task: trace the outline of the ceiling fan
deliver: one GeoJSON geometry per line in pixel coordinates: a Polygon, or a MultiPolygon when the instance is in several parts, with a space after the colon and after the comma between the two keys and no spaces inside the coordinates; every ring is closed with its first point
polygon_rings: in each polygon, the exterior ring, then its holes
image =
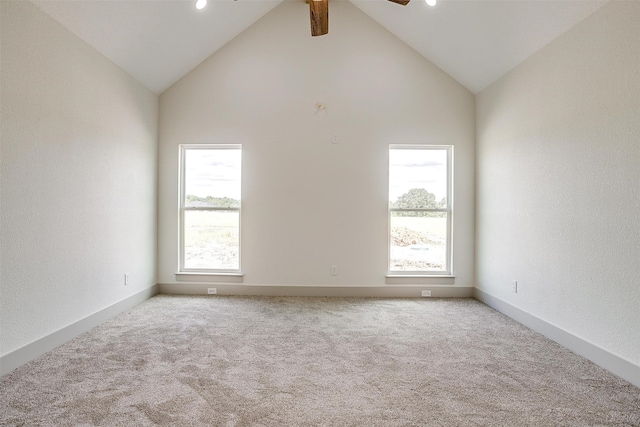
{"type": "MultiPolygon", "coordinates": [[[[311,36],[320,36],[328,33],[328,0],[306,0],[309,4],[310,8],[311,36]]],[[[404,6],[406,6],[410,0],[387,0],[404,6]]]]}

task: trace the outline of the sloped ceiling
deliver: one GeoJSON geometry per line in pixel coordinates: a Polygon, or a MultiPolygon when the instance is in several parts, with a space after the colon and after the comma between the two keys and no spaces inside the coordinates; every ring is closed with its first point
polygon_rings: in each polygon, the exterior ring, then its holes
{"type": "MultiPolygon", "coordinates": [[[[610,0],[440,0],[436,7],[429,7],[421,0],[413,0],[406,8],[383,0],[329,0],[350,2],[474,93],[479,92],[512,68],[604,5],[610,0]]],[[[156,93],[161,93],[209,56],[280,4],[284,0],[209,0],[209,5],[201,11],[195,9],[194,0],[30,0],[41,9],[156,93]]],[[[291,35],[291,37],[310,37],[308,33],[291,35]]]]}

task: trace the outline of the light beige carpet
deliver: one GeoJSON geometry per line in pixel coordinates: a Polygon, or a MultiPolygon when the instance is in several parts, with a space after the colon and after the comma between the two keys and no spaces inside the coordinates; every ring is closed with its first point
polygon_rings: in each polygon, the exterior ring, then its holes
{"type": "Polygon", "coordinates": [[[157,296],[5,376],[0,382],[0,425],[7,426],[205,426],[640,426],[640,390],[473,299],[357,299],[165,296],[157,296]]]}

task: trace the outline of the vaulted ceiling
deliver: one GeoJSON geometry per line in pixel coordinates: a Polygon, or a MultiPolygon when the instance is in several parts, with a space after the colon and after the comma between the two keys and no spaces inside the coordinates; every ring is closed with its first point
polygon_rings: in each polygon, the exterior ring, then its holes
{"type": "MultiPolygon", "coordinates": [[[[428,7],[423,0],[413,0],[405,7],[383,0],[330,0],[329,2],[348,1],[451,76],[473,93],[479,92],[528,57],[595,11],[610,0],[440,0],[436,7],[428,7]]],[[[156,93],[161,93],[204,60],[284,1],[295,1],[304,5],[304,0],[210,0],[208,6],[201,11],[194,9],[195,0],[30,0],[41,9],[156,93]]],[[[311,37],[309,32],[302,34],[291,34],[291,37],[311,37]]]]}

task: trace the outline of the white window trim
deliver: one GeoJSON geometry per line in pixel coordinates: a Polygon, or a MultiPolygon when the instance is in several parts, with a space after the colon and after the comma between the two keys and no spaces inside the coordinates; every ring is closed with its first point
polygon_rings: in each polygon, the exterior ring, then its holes
{"type": "Polygon", "coordinates": [[[185,201],[186,197],[185,190],[185,154],[186,150],[202,149],[204,150],[219,149],[238,149],[242,150],[242,144],[179,144],[179,196],[179,269],[177,275],[209,275],[232,276],[242,276],[241,267],[242,258],[241,254],[242,230],[242,215],[241,213],[242,201],[240,203],[240,208],[191,208],[185,207],[185,201]],[[238,261],[239,265],[238,269],[205,269],[185,268],[184,221],[184,214],[186,210],[237,211],[239,215],[239,236],[238,249],[239,257],[238,261]]]}
{"type": "MultiPolygon", "coordinates": [[[[446,150],[447,154],[447,194],[446,192],[447,205],[446,209],[392,209],[389,200],[388,205],[388,252],[387,256],[388,262],[386,278],[398,278],[443,277],[454,278],[453,267],[453,214],[454,210],[453,185],[454,178],[453,161],[453,145],[398,144],[389,144],[389,152],[393,149],[407,149],[446,150]],[[406,211],[414,211],[441,212],[447,212],[447,230],[446,269],[441,271],[423,270],[403,271],[391,270],[391,211],[406,211]]],[[[389,174],[386,181],[389,185],[389,174]]]]}

